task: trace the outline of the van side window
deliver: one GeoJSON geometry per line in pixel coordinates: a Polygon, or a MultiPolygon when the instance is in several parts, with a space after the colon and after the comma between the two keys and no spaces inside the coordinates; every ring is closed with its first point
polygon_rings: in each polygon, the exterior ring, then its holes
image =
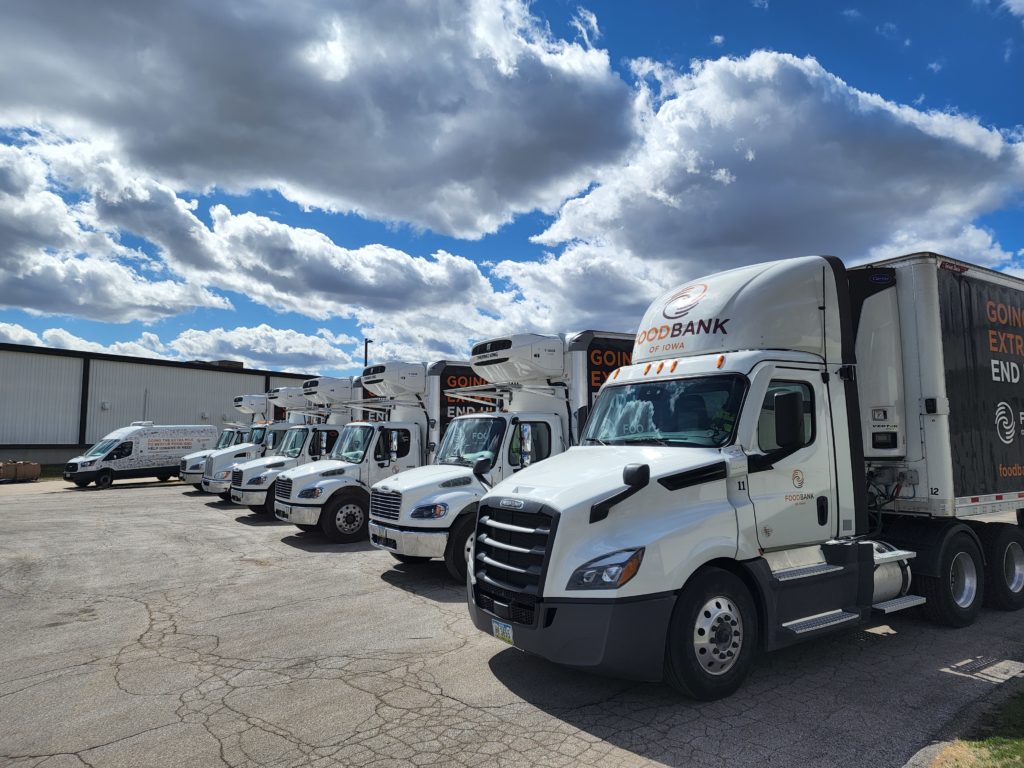
{"type": "Polygon", "coordinates": [[[117,446],[108,456],[108,460],[116,460],[126,458],[132,455],[133,447],[133,443],[130,441],[126,441],[117,446]]]}
{"type": "Polygon", "coordinates": [[[775,420],[774,401],[777,394],[796,391],[800,393],[803,402],[804,424],[804,445],[809,445],[813,442],[815,434],[815,427],[813,393],[810,385],[804,382],[777,380],[772,380],[769,384],[763,404],[758,419],[757,440],[759,449],[766,454],[779,448],[775,438],[775,420]]]}
{"type": "MultiPolygon", "coordinates": [[[[551,433],[550,426],[544,422],[522,422],[528,424],[531,428],[531,435],[532,449],[530,455],[531,463],[542,460],[550,456],[551,448],[551,433]]],[[[521,465],[521,457],[520,434],[518,424],[513,428],[509,449],[508,462],[513,467],[521,465]]]]}

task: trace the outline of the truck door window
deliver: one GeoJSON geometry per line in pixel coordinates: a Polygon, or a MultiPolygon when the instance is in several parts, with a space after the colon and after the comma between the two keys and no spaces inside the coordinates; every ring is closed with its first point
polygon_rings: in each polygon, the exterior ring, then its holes
{"type": "MultiPolygon", "coordinates": [[[[380,434],[374,450],[374,460],[381,462],[389,460],[389,443],[391,430],[386,430],[380,434]]],[[[399,429],[397,432],[398,436],[397,457],[400,459],[408,455],[410,449],[411,439],[411,435],[409,430],[399,429]]]]}
{"type": "Polygon", "coordinates": [[[800,393],[803,403],[804,420],[803,445],[809,445],[814,441],[815,430],[813,392],[809,384],[802,382],[778,380],[773,380],[769,384],[761,410],[759,414],[757,436],[759,449],[764,453],[771,453],[780,449],[775,439],[775,417],[774,402],[777,394],[796,391],[800,393]]]}
{"type": "MultiPolygon", "coordinates": [[[[527,422],[531,428],[532,450],[530,455],[531,463],[542,460],[550,456],[551,442],[551,433],[550,426],[544,422],[527,422]]],[[[518,428],[513,428],[508,457],[510,466],[521,466],[520,434],[518,428]]]]}
{"type": "Polygon", "coordinates": [[[338,438],[339,432],[334,430],[321,432],[322,438],[322,449],[321,453],[326,455],[332,450],[338,438]]]}

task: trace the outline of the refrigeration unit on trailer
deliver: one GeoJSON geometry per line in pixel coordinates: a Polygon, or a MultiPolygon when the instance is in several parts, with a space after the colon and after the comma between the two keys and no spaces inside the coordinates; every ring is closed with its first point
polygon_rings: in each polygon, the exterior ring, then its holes
{"type": "Polygon", "coordinates": [[[576,442],[576,425],[583,421],[606,375],[629,362],[633,335],[588,331],[574,334],[552,335],[520,334],[483,341],[473,347],[471,362],[473,376],[446,378],[449,401],[492,411],[466,414],[457,406],[447,406],[450,422],[433,463],[380,481],[371,489],[369,534],[372,545],[388,550],[401,562],[419,562],[441,557],[454,579],[466,580],[466,554],[472,538],[478,501],[490,486],[534,462],[563,451],[576,442]]]}
{"type": "MultiPolygon", "coordinates": [[[[308,401],[302,387],[280,387],[267,391],[268,404],[275,414],[279,410],[286,412],[285,419],[291,423],[304,423],[305,419],[301,411],[308,407],[308,401]]],[[[279,420],[278,415],[274,415],[273,420],[279,420]]]]}
{"type": "Polygon", "coordinates": [[[706,700],[728,695],[741,685],[759,648],[772,650],[918,604],[937,623],[958,627],[973,623],[983,602],[1012,611],[1024,604],[1024,532],[1020,526],[985,520],[987,514],[1024,509],[1024,398],[1018,384],[1024,349],[1024,281],[935,254],[915,255],[847,271],[835,258],[806,257],[739,268],[689,282],[652,303],[636,335],[632,361],[606,381],[584,430],[582,445],[524,470],[494,487],[481,501],[467,590],[470,613],[477,628],[529,652],[560,663],[642,680],[666,680],[681,692],[706,700]]]}
{"type": "Polygon", "coordinates": [[[333,541],[348,542],[366,539],[370,488],[374,481],[429,462],[447,420],[441,411],[443,381],[473,374],[464,362],[443,361],[429,366],[423,363],[393,362],[367,367],[359,378],[363,391],[376,398],[353,401],[347,405],[353,413],[376,413],[380,419],[355,421],[345,426],[328,460],[290,470],[279,475],[276,486],[276,516],[306,531],[320,530],[333,541]]]}
{"type": "Polygon", "coordinates": [[[177,474],[182,456],[199,449],[209,449],[217,441],[218,431],[213,425],[155,425],[150,421],[136,421],[107,435],[82,455],[71,459],[64,468],[63,479],[83,488],[94,481],[97,488],[108,488],[115,479],[154,477],[164,482],[177,474]]]}

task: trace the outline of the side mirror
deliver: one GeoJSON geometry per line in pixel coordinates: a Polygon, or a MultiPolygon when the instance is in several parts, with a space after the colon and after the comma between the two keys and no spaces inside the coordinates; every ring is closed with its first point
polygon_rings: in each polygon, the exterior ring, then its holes
{"type": "Polygon", "coordinates": [[[321,446],[320,442],[321,438],[321,433],[317,433],[315,432],[310,442],[309,449],[309,453],[310,457],[315,458],[319,457],[321,453],[321,446]]]}
{"type": "Polygon", "coordinates": [[[785,449],[796,448],[804,445],[803,436],[804,417],[803,410],[803,398],[799,392],[793,392],[777,393],[774,400],[774,407],[776,442],[779,447],[785,449]]]}
{"type": "Polygon", "coordinates": [[[520,453],[520,466],[524,468],[528,467],[532,462],[532,432],[530,423],[521,422],[518,426],[519,433],[520,453]]]}
{"type": "Polygon", "coordinates": [[[398,457],[398,450],[399,434],[397,430],[391,430],[389,436],[389,444],[388,448],[389,458],[392,462],[397,461],[398,457]]]}
{"type": "Polygon", "coordinates": [[[650,468],[648,464],[628,464],[623,469],[623,484],[634,490],[638,490],[646,486],[650,480],[650,468]]]}
{"type": "Polygon", "coordinates": [[[475,462],[473,466],[473,474],[478,477],[485,475],[491,468],[492,464],[491,459],[487,457],[480,457],[475,462]]]}

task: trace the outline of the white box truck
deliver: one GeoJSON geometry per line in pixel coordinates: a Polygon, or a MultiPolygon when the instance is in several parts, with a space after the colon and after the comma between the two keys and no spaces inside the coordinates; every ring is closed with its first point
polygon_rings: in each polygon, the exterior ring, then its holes
{"type": "Polygon", "coordinates": [[[250,431],[250,425],[231,424],[227,426],[222,430],[216,443],[212,449],[190,453],[181,458],[178,472],[178,476],[181,481],[190,485],[197,490],[203,491],[202,480],[206,458],[214,451],[248,442],[250,431]]]}
{"type": "Polygon", "coordinates": [[[847,271],[837,258],[807,257],[743,267],[689,282],[652,303],[636,337],[632,364],[616,371],[601,390],[579,447],[523,470],[481,499],[468,590],[469,610],[478,629],[551,661],[641,680],[666,680],[680,692],[705,700],[729,695],[743,682],[759,649],[772,650],[918,604],[935,621],[955,628],[972,623],[984,602],[1011,611],[1024,605],[1024,400],[1019,381],[1024,349],[1024,281],[928,252],[847,271]],[[1016,510],[1017,524],[992,522],[985,515],[1016,510]]]}
{"type": "Polygon", "coordinates": [[[397,560],[406,563],[442,558],[454,579],[466,581],[466,556],[475,526],[477,503],[491,485],[536,462],[567,449],[577,439],[576,424],[582,422],[606,376],[618,367],[629,364],[633,335],[587,331],[579,333],[556,335],[519,334],[484,341],[473,346],[471,364],[474,376],[447,377],[447,396],[455,403],[462,401],[484,406],[500,405],[498,412],[466,414],[451,418],[457,407],[448,406],[449,423],[433,463],[381,480],[371,488],[369,533],[371,544],[392,553],[397,560]],[[473,467],[481,457],[490,462],[485,477],[474,476],[473,467]]]}
{"type": "Polygon", "coordinates": [[[382,478],[424,464],[430,460],[446,425],[452,419],[446,406],[442,411],[443,389],[446,383],[472,375],[472,370],[462,361],[440,361],[429,366],[423,363],[393,362],[366,367],[360,379],[364,392],[378,397],[347,403],[349,410],[363,414],[365,419],[347,424],[327,461],[290,470],[281,474],[276,485],[276,516],[306,531],[319,530],[331,540],[344,543],[366,539],[367,533],[370,486],[382,478]],[[365,420],[367,414],[377,414],[377,419],[365,420]]]}
{"type": "Polygon", "coordinates": [[[107,435],[82,455],[70,459],[63,470],[63,478],[81,488],[94,482],[97,488],[106,489],[117,479],[154,477],[162,481],[168,480],[177,473],[182,456],[200,449],[208,449],[216,442],[218,431],[213,425],[155,425],[150,421],[136,421],[107,435]]]}

